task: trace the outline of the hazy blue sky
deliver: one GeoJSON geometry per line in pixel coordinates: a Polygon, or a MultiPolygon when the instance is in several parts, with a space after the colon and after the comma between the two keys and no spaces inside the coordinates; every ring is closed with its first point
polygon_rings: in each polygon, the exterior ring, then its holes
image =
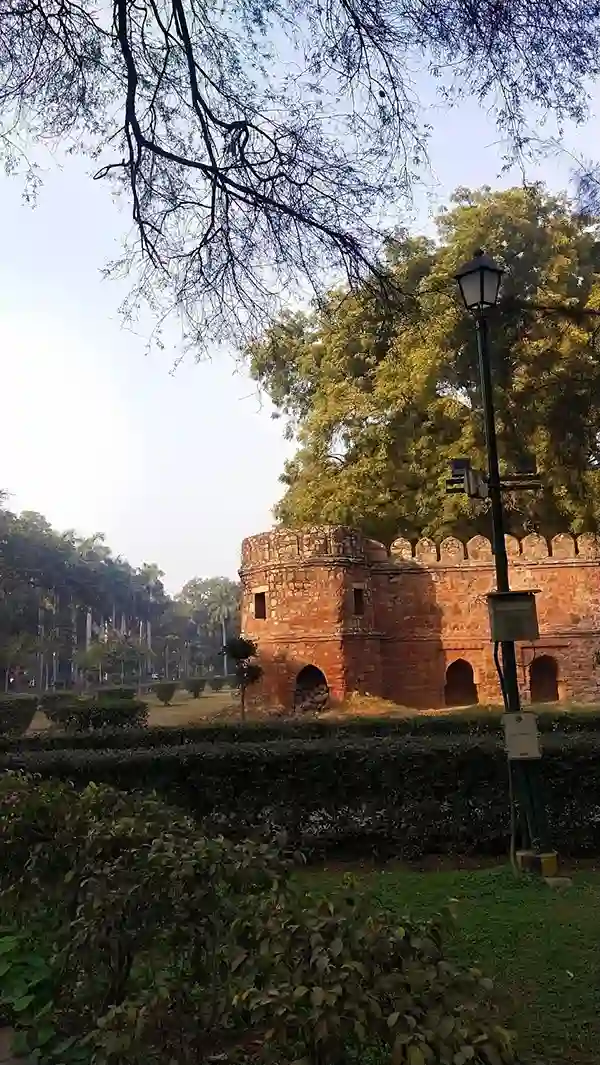
{"type": "MultiPolygon", "coordinates": [[[[284,443],[280,424],[270,419],[268,406],[232,358],[220,355],[215,361],[195,364],[191,358],[171,376],[171,355],[146,357],[145,339],[123,329],[117,311],[127,287],[101,278],[101,267],[118,252],[120,236],[130,227],[128,205],[116,206],[106,185],[92,182],[83,161],[72,157],[58,170],[49,166],[36,209],[22,204],[20,185],[13,179],[0,177],[0,345],[2,396],[0,423],[0,486],[11,493],[10,508],[39,510],[59,529],[73,527],[83,534],[103,531],[111,547],[134,564],[156,560],[166,572],[166,586],[174,592],[192,575],[236,574],[241,538],[271,526],[271,509],[280,493],[278,477],[291,445],[284,443]]],[[[417,228],[425,226],[430,206],[440,205],[456,185],[512,185],[519,175],[500,176],[501,158],[493,123],[468,99],[458,110],[430,114],[435,128],[430,150],[433,174],[427,181],[434,196],[419,195],[415,210],[417,228]]],[[[566,133],[567,147],[600,156],[599,123],[594,120],[586,129],[566,133]]],[[[553,159],[531,173],[556,190],[568,186],[569,161],[553,159]]]]}

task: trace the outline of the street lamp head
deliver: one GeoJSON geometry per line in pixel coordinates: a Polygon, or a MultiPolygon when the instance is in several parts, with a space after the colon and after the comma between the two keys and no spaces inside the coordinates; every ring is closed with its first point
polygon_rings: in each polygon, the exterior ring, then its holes
{"type": "Polygon", "coordinates": [[[502,276],[506,271],[482,250],[480,249],[475,252],[474,258],[460,267],[454,278],[458,283],[463,301],[467,310],[475,314],[481,313],[487,309],[497,304],[502,276]]]}

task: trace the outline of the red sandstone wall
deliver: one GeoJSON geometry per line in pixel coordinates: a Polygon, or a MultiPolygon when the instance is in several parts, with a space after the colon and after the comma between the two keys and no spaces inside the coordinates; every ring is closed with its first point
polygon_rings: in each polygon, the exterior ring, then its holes
{"type": "MultiPolygon", "coordinates": [[[[384,692],[392,699],[412,705],[442,705],[446,667],[457,658],[467,659],[473,666],[480,702],[501,700],[490,642],[486,595],[495,585],[491,544],[483,537],[475,537],[466,546],[450,537],[438,549],[431,541],[420,541],[413,550],[407,541],[396,541],[392,548],[393,566],[382,566],[378,575],[379,600],[386,619],[383,626],[388,634],[384,672],[384,692]]],[[[534,645],[519,644],[517,650],[521,690],[526,699],[529,691],[529,667],[534,655],[551,655],[558,663],[560,697],[580,701],[600,699],[600,671],[595,667],[594,656],[600,649],[600,567],[598,546],[592,537],[582,536],[577,543],[569,535],[560,534],[549,545],[542,537],[531,535],[521,542],[507,537],[513,589],[539,589],[537,603],[541,639],[534,645]]]]}
{"type": "Polygon", "coordinates": [[[372,666],[373,651],[353,655],[353,664],[347,665],[343,649],[344,622],[351,610],[353,583],[364,587],[369,610],[359,624],[347,623],[355,643],[372,629],[373,607],[369,583],[370,574],[362,538],[355,531],[337,527],[318,527],[297,532],[278,530],[245,540],[242,549],[242,629],[245,635],[257,641],[265,674],[264,680],[255,694],[273,704],[289,708],[292,703],[296,677],[303,666],[310,664],[322,669],[334,698],[342,698],[349,688],[360,687],[360,673],[370,676],[376,671],[376,684],[380,684],[377,640],[377,662],[372,666]],[[256,592],[266,590],[267,618],[261,621],[254,617],[254,597],[256,592]],[[354,667],[360,661],[360,670],[354,667]]]}
{"type": "MultiPolygon", "coordinates": [[[[495,586],[490,541],[476,536],[466,546],[451,537],[438,546],[424,539],[413,547],[406,540],[395,541],[389,557],[384,548],[345,528],[319,527],[296,532],[281,530],[244,540],[241,576],[243,587],[243,631],[258,642],[266,674],[260,695],[273,704],[291,707],[297,672],[310,663],[323,670],[333,695],[340,698],[353,689],[383,696],[408,706],[433,707],[444,705],[444,686],[447,666],[460,657],[472,665],[480,702],[501,700],[490,642],[486,595],[495,586]],[[266,590],[269,617],[263,622],[253,617],[254,591],[266,590]],[[353,587],[363,588],[365,608],[362,618],[353,615],[353,587]]],[[[593,537],[560,535],[549,546],[541,537],[529,536],[522,543],[507,537],[513,588],[540,589],[537,599],[541,638],[535,646],[518,645],[521,691],[527,699],[530,661],[539,654],[551,655],[558,662],[560,698],[585,701],[600,699],[600,671],[593,660],[600,651],[600,549],[593,537]]]]}

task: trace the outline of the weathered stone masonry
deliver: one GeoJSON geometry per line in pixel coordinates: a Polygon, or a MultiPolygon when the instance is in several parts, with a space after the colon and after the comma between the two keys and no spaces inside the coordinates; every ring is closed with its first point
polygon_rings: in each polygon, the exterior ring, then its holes
{"type": "MultiPolygon", "coordinates": [[[[475,701],[500,702],[500,694],[490,646],[486,594],[495,587],[491,542],[476,536],[466,544],[449,537],[438,546],[425,538],[414,545],[403,539],[396,540],[390,550],[348,528],[333,526],[297,530],[279,529],[246,539],[242,545],[243,633],[257,641],[264,670],[261,694],[273,706],[292,707],[298,681],[323,673],[334,699],[355,691],[381,696],[407,706],[438,707],[475,701]]],[[[507,537],[513,589],[538,589],[539,642],[518,645],[519,680],[524,698],[600,701],[600,542],[592,536],[557,535],[550,543],[534,533],[521,541],[507,537]]]]}

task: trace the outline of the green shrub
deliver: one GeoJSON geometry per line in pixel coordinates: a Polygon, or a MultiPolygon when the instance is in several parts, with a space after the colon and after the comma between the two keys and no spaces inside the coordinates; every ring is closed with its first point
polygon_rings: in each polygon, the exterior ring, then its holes
{"type": "MultiPolygon", "coordinates": [[[[35,994],[25,995],[14,1015],[22,1035],[21,1050],[43,1063],[68,1061],[81,1051],[97,1065],[154,1065],[195,1061],[254,1062],[258,1065],[299,1061],[338,1063],[381,1047],[393,1062],[502,1063],[515,1060],[508,1035],[490,1021],[490,981],[450,963],[444,955],[444,918],[417,923],[406,917],[400,927],[359,897],[325,904],[300,891],[289,878],[290,864],[279,851],[264,844],[207,839],[190,822],[153,799],[127,796],[106,787],[89,786],[78,795],[69,784],[39,783],[28,777],[6,776],[0,780],[0,876],[5,895],[22,919],[37,921],[43,912],[53,921],[54,964],[43,975],[52,984],[51,1012],[41,1016],[35,994]],[[39,1021],[47,1025],[42,1040],[39,1021]]],[[[10,946],[11,965],[20,963],[10,946]]]]}
{"type": "Polygon", "coordinates": [[[215,676],[211,676],[210,680],[210,684],[211,688],[214,692],[218,692],[222,691],[226,683],[226,677],[215,676]]]}
{"type": "Polygon", "coordinates": [[[185,685],[186,689],[194,698],[198,698],[202,693],[206,686],[206,678],[188,678],[185,685]]]}
{"type": "Polygon", "coordinates": [[[32,721],[38,705],[37,695],[5,695],[0,697],[0,734],[4,736],[19,736],[26,732],[32,721]]]}
{"type": "Polygon", "coordinates": [[[98,689],[94,694],[94,699],[104,699],[131,700],[135,699],[137,692],[136,687],[120,686],[107,686],[98,689]]]}
{"type": "Polygon", "coordinates": [[[162,681],[153,685],[152,689],[160,702],[165,706],[169,705],[173,698],[178,686],[176,682],[162,681]]]}
{"type": "MultiPolygon", "coordinates": [[[[292,740],[275,742],[188,744],[173,748],[90,750],[14,751],[0,756],[0,768],[23,768],[49,778],[72,780],[82,787],[91,780],[115,785],[127,791],[156,791],[194,816],[211,833],[222,832],[230,838],[265,833],[272,837],[285,830],[292,844],[312,856],[387,857],[409,860],[428,854],[506,854],[509,832],[506,755],[499,737],[429,737],[425,740],[401,736],[375,738],[292,740]]],[[[544,737],[543,780],[552,841],[560,852],[571,856],[600,855],[600,820],[595,813],[600,807],[600,743],[594,734],[567,736],[557,734],[544,737]]]]}
{"type": "MultiPolygon", "coordinates": [[[[34,941],[17,926],[0,927],[0,1026],[17,1026],[23,1013],[35,1017],[42,1011],[46,1012],[51,1008],[53,996],[53,974],[51,965],[45,952],[41,950],[39,942],[34,941]]],[[[47,1022],[41,1024],[38,1039],[45,1040],[54,1036],[56,1032],[55,1027],[47,1022]]]]}
{"type": "MultiPolygon", "coordinates": [[[[68,733],[72,731],[85,732],[100,729],[109,729],[142,728],[147,723],[147,704],[139,700],[132,700],[127,696],[123,698],[114,697],[110,698],[106,693],[78,698],[71,696],[51,701],[50,706],[45,707],[45,712],[53,723],[59,725],[68,733]]],[[[67,744],[71,744],[73,740],[63,735],[63,741],[67,744]]],[[[53,739],[48,735],[45,742],[51,745],[53,739]]]]}
{"type": "MultiPolygon", "coordinates": [[[[186,727],[154,726],[146,729],[96,733],[76,737],[54,732],[38,733],[24,737],[0,738],[0,752],[14,749],[31,750],[55,750],[68,748],[85,749],[175,747],[185,744],[220,742],[268,742],[289,739],[307,740],[332,738],[341,741],[372,737],[413,737],[425,740],[430,736],[501,736],[501,714],[488,711],[480,714],[433,715],[427,714],[404,718],[292,719],[257,720],[245,723],[228,721],[202,723],[186,727]]],[[[544,711],[537,716],[541,733],[582,734],[600,732],[600,714],[596,711],[568,712],[544,711]]]]}
{"type": "Polygon", "coordinates": [[[125,698],[112,698],[105,697],[88,700],[82,700],[80,704],[72,709],[70,716],[66,717],[64,721],[65,728],[77,731],[90,731],[100,729],[122,729],[133,728],[138,729],[146,724],[148,715],[147,705],[144,701],[125,698]]]}
{"type": "Polygon", "coordinates": [[[41,698],[40,704],[45,714],[52,723],[56,725],[64,726],[71,716],[82,703],[82,697],[73,692],[67,691],[54,691],[44,693],[41,698]]]}

